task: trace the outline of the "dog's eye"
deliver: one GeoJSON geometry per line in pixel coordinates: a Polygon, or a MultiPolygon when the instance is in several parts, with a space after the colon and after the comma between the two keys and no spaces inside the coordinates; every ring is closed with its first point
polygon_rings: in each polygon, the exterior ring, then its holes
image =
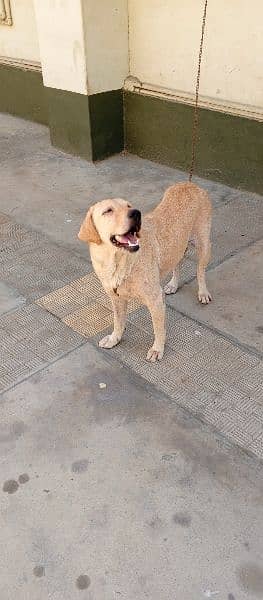
{"type": "Polygon", "coordinates": [[[103,215],[109,214],[113,212],[113,210],[110,206],[108,209],[103,212],[103,215]]]}
{"type": "Polygon", "coordinates": [[[127,204],[127,208],[129,208],[130,210],[131,206],[130,204],[129,204],[127,204]]]}

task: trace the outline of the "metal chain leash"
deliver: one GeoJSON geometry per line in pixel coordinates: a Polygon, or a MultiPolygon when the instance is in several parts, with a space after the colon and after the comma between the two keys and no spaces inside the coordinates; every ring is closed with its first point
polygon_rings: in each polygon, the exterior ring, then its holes
{"type": "Polygon", "coordinates": [[[191,163],[189,173],[189,181],[193,180],[192,179],[193,173],[195,165],[196,153],[196,147],[198,128],[198,111],[199,89],[200,79],[201,65],[203,46],[205,28],[206,20],[207,6],[208,0],[205,0],[202,25],[202,29],[200,45],[199,54],[198,67],[196,84],[195,97],[195,103],[193,123],[192,146],[192,152],[191,163]]]}

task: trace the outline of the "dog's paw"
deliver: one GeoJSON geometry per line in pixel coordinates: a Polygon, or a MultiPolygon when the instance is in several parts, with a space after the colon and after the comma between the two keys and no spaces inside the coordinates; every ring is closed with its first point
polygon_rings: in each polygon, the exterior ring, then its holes
{"type": "Polygon", "coordinates": [[[101,348],[105,348],[110,349],[115,346],[119,343],[120,339],[118,338],[113,334],[112,334],[104,337],[104,338],[99,341],[99,345],[101,348]]]}
{"type": "Polygon", "coordinates": [[[178,282],[174,282],[170,281],[164,287],[164,292],[166,295],[175,294],[177,292],[178,288],[178,282]]]}
{"type": "Polygon", "coordinates": [[[208,290],[203,291],[205,292],[199,292],[198,295],[199,302],[203,304],[208,304],[212,301],[212,297],[208,290]]]}
{"type": "Polygon", "coordinates": [[[147,360],[151,362],[155,362],[162,359],[164,352],[164,350],[157,350],[154,346],[150,348],[147,354],[147,360]]]}

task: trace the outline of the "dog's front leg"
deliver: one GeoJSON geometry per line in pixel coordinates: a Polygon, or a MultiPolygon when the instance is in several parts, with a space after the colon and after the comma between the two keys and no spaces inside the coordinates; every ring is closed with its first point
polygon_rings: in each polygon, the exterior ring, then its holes
{"type": "Polygon", "coordinates": [[[165,305],[163,292],[161,288],[158,296],[147,300],[147,305],[151,315],[153,325],[154,333],[154,342],[153,346],[149,350],[147,356],[147,360],[154,362],[157,360],[161,360],[163,356],[166,331],[165,330],[165,305]]]}
{"type": "Polygon", "coordinates": [[[127,311],[127,301],[120,297],[115,293],[111,293],[110,295],[112,303],[114,316],[114,329],[112,334],[106,336],[99,342],[99,346],[105,348],[111,348],[119,343],[123,334],[125,327],[127,311]]]}

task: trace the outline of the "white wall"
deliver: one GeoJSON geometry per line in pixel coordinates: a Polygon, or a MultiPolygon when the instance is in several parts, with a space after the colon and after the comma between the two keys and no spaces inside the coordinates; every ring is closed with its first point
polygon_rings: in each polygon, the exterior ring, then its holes
{"type": "MultiPolygon", "coordinates": [[[[45,85],[66,90],[82,93],[96,93],[120,88],[129,72],[143,82],[177,91],[194,93],[204,0],[10,0],[14,24],[10,27],[0,25],[0,56],[31,61],[41,61],[45,85]],[[128,20],[127,1],[129,10],[129,59],[128,54],[128,20]]],[[[208,0],[207,23],[201,77],[200,94],[221,101],[263,107],[263,63],[262,40],[263,0],[239,0],[235,2],[227,0],[208,0]]]]}
{"type": "Polygon", "coordinates": [[[88,82],[89,94],[122,88],[124,81],[128,74],[128,13],[127,0],[83,0],[83,8],[85,36],[88,82]]]}
{"type": "Polygon", "coordinates": [[[11,8],[13,20],[13,26],[0,25],[0,56],[26,60],[27,61],[40,62],[40,57],[37,30],[34,9],[33,0],[11,0],[11,8]]]}
{"type": "MultiPolygon", "coordinates": [[[[205,0],[129,0],[129,16],[130,74],[137,77],[142,81],[166,88],[190,93],[194,91],[201,31],[202,14],[205,0]]],[[[263,6],[262,0],[240,0],[234,2],[227,0],[208,0],[206,32],[201,77],[200,94],[213,98],[246,105],[263,106],[263,63],[262,40],[263,6]]]]}

